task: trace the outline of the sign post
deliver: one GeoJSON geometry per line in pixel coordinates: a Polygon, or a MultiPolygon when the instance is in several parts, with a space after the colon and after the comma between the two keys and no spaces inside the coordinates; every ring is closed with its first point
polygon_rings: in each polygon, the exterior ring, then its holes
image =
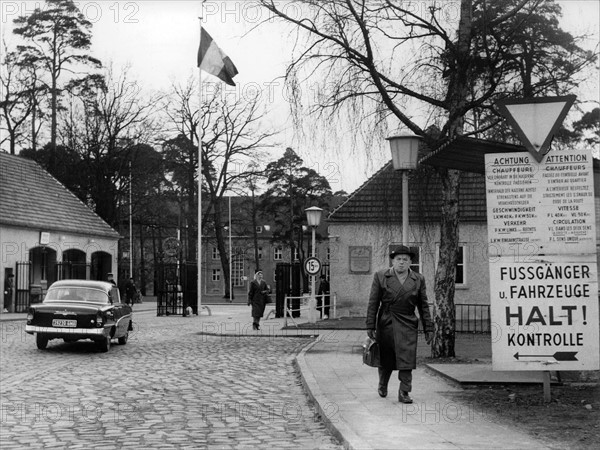
{"type": "Polygon", "coordinates": [[[592,156],[590,149],[548,149],[553,133],[562,122],[575,96],[552,100],[544,99],[530,104],[523,101],[513,102],[507,106],[517,130],[529,152],[486,155],[486,178],[489,254],[491,318],[495,335],[492,340],[492,370],[539,370],[544,372],[544,400],[550,401],[549,370],[600,370],[598,311],[598,279],[596,253],[596,231],[592,156]],[[549,112],[536,106],[545,103],[549,112]],[[553,117],[541,120],[545,114],[553,117]]]}
{"type": "Polygon", "coordinates": [[[596,231],[594,203],[592,157],[589,151],[554,150],[548,153],[539,164],[527,153],[494,154],[486,156],[486,179],[490,260],[491,317],[498,333],[492,345],[494,370],[593,370],[600,368],[598,345],[598,279],[596,257],[596,231]]]}

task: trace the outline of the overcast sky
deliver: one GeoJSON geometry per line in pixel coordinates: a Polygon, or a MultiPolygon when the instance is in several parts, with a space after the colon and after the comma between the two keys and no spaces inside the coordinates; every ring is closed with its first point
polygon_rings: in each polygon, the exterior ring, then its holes
{"type": "MultiPolygon", "coordinates": [[[[267,12],[257,7],[255,1],[206,1],[203,10],[203,25],[238,68],[239,74],[235,79],[237,86],[232,92],[243,95],[259,86],[266,89],[273,125],[284,130],[280,138],[282,150],[290,145],[304,158],[305,163],[329,178],[333,190],[344,189],[350,192],[360,185],[389,158],[387,143],[381,142],[381,149],[368,155],[340,158],[339,153],[330,149],[323,153],[320,145],[298,140],[294,135],[288,117],[288,107],[281,77],[290,58],[292,42],[290,30],[278,22],[273,22],[252,31],[259,22],[270,17],[267,12]]],[[[116,69],[129,63],[131,78],[138,80],[142,89],[166,90],[173,81],[185,82],[189,76],[197,77],[196,58],[199,36],[200,1],[110,1],[82,1],[77,3],[80,9],[93,24],[93,41],[92,54],[107,64],[111,61],[116,69]]],[[[564,13],[563,28],[574,33],[593,32],[597,44],[600,12],[600,2],[596,0],[565,0],[560,3],[564,13]]],[[[43,2],[3,1],[1,5],[3,34],[8,41],[12,40],[9,30],[11,21],[19,15],[30,13],[38,5],[43,6],[43,2]]],[[[281,1],[291,16],[295,14],[294,5],[281,1]]],[[[444,3],[449,12],[457,3],[448,1],[444,3]]],[[[203,80],[216,81],[210,75],[203,75],[203,80]]],[[[595,100],[599,101],[595,82],[595,100]]],[[[337,147],[337,142],[330,142],[331,147],[337,147]]]]}

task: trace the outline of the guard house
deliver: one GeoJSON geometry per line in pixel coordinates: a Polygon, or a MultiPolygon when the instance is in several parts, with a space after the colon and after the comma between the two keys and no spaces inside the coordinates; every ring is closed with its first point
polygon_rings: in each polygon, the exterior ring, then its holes
{"type": "Polygon", "coordinates": [[[10,274],[14,275],[14,287],[9,312],[25,312],[30,304],[41,301],[48,286],[59,279],[79,279],[106,280],[109,272],[117,273],[117,257],[119,234],[72,193],[34,161],[0,151],[0,239],[1,261],[0,282],[3,287],[10,274]]]}
{"type": "MultiPolygon", "coordinates": [[[[419,168],[409,174],[409,245],[416,254],[412,268],[425,276],[429,301],[434,302],[434,281],[439,255],[441,204],[441,183],[435,170],[428,163],[461,170],[459,201],[459,251],[457,269],[455,298],[457,321],[463,314],[473,320],[485,319],[489,311],[489,277],[486,199],[484,154],[525,151],[524,147],[461,137],[421,158],[419,168]]],[[[354,192],[328,216],[330,246],[334,251],[331,263],[331,291],[336,292],[340,314],[365,316],[374,272],[390,266],[389,249],[402,243],[402,176],[393,168],[391,160],[354,192]]],[[[600,161],[594,160],[594,186],[597,224],[600,217],[600,161]]]]}

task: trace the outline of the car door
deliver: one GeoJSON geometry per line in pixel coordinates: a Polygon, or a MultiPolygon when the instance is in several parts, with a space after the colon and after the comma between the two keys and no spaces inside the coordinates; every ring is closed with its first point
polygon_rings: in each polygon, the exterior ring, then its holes
{"type": "Polygon", "coordinates": [[[124,317],[126,314],[125,307],[128,306],[121,303],[120,294],[118,289],[116,286],[111,289],[109,295],[113,308],[113,317],[115,321],[116,328],[115,333],[113,337],[115,338],[123,336],[126,333],[128,325],[128,320],[124,317]]]}

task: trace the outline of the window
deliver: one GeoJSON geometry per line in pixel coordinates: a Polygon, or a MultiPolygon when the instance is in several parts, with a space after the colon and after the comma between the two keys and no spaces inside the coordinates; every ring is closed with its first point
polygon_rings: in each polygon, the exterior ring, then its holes
{"type": "Polygon", "coordinates": [[[457,259],[455,284],[465,285],[466,282],[465,277],[465,256],[466,246],[459,246],[459,250],[457,259]]]}
{"type": "Polygon", "coordinates": [[[232,281],[233,285],[237,287],[244,286],[244,262],[243,258],[237,258],[232,261],[232,281]]]}
{"type": "MultiPolygon", "coordinates": [[[[462,285],[466,285],[466,252],[468,247],[463,244],[459,244],[458,251],[457,261],[456,266],[456,272],[455,283],[457,286],[462,285]]],[[[436,261],[436,267],[439,261],[439,244],[437,244],[436,261]]]]}
{"type": "Polygon", "coordinates": [[[283,251],[282,247],[277,247],[273,249],[274,251],[274,255],[273,259],[276,260],[283,260],[283,251]]]}
{"type": "Polygon", "coordinates": [[[221,270],[219,269],[212,269],[212,281],[220,281],[221,279],[221,270]]]}
{"type": "Polygon", "coordinates": [[[262,233],[263,231],[263,227],[261,226],[256,226],[256,233],[262,233]]]}
{"type": "Polygon", "coordinates": [[[331,248],[329,247],[327,247],[326,252],[326,260],[329,261],[331,260],[331,248]]]}
{"type": "Polygon", "coordinates": [[[212,247],[212,259],[214,260],[218,260],[219,258],[219,253],[217,248],[216,247],[212,247]]]}
{"type": "Polygon", "coordinates": [[[292,260],[294,261],[298,261],[299,259],[299,252],[298,248],[293,248],[293,255],[292,260]]]}
{"type": "Polygon", "coordinates": [[[420,247],[416,246],[409,246],[410,250],[416,255],[412,258],[412,263],[410,267],[410,269],[416,272],[421,273],[422,271],[421,262],[420,247]]]}
{"type": "Polygon", "coordinates": [[[258,259],[261,260],[263,259],[263,249],[262,247],[258,247],[258,259]]]}

